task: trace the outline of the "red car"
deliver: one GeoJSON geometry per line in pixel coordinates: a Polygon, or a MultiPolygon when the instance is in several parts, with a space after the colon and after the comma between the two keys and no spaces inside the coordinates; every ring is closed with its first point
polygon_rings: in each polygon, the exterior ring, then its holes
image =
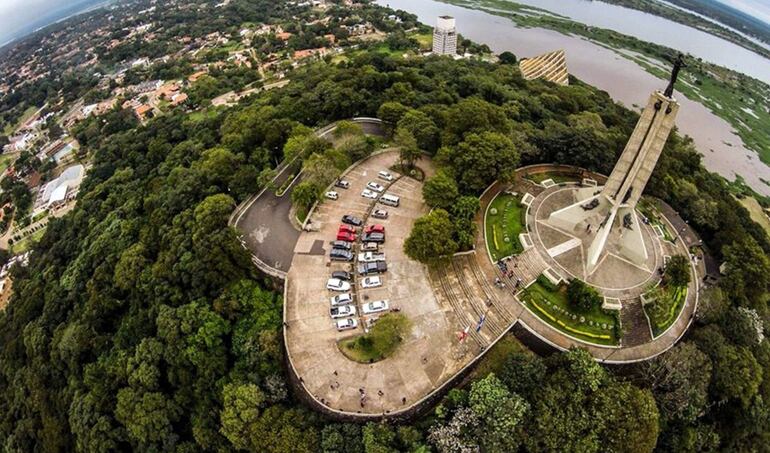
{"type": "Polygon", "coordinates": [[[356,233],[356,230],[352,227],[350,225],[342,224],[339,227],[338,232],[346,232],[354,234],[356,233]]]}
{"type": "Polygon", "coordinates": [[[374,232],[383,233],[385,232],[385,228],[383,225],[379,224],[374,224],[376,225],[368,225],[365,230],[365,233],[368,234],[374,232]]]}
{"type": "Polygon", "coordinates": [[[353,242],[356,240],[356,234],[345,231],[339,231],[337,235],[336,239],[340,241],[344,241],[353,242]]]}

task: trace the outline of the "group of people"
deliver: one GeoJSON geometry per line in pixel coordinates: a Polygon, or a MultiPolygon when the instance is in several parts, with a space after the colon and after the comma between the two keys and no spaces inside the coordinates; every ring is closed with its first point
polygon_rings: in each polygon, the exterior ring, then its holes
{"type": "MultiPolygon", "coordinates": [[[[512,280],[515,275],[513,268],[518,268],[518,263],[516,259],[509,256],[509,257],[500,259],[497,263],[498,267],[504,276],[512,280]],[[511,265],[509,268],[509,264],[511,265]]],[[[501,288],[505,288],[505,284],[498,276],[495,280],[495,285],[501,288]]],[[[515,284],[515,289],[518,289],[522,284],[522,279],[517,277],[515,284]]]]}

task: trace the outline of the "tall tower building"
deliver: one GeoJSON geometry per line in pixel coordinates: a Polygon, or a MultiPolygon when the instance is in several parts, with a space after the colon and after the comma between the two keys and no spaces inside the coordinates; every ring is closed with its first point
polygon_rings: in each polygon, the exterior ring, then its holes
{"type": "Polygon", "coordinates": [[[655,167],[663,148],[674,125],[679,106],[672,94],[680,69],[684,64],[681,54],[674,65],[669,85],[664,92],[657,91],[652,94],[625,148],[603,188],[599,189],[590,188],[580,189],[575,203],[551,213],[548,220],[549,224],[568,232],[591,232],[585,267],[589,275],[597,267],[610,243],[624,257],[634,263],[643,263],[648,256],[638,223],[635,208],[655,167]]]}
{"type": "Polygon", "coordinates": [[[433,46],[432,50],[435,55],[455,55],[457,51],[457,34],[455,24],[455,18],[448,16],[438,16],[437,23],[433,35],[433,46]]]}

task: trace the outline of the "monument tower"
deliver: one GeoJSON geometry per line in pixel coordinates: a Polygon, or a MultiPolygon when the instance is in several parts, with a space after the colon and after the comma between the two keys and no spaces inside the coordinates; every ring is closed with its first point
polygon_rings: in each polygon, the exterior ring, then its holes
{"type": "Polygon", "coordinates": [[[641,196],[674,125],[679,105],[673,97],[673,89],[680,70],[684,65],[681,53],[675,61],[668,87],[663,92],[653,91],[625,148],[603,188],[589,187],[577,191],[577,202],[554,212],[548,217],[548,223],[566,231],[590,232],[586,261],[586,270],[590,275],[599,263],[603,253],[610,243],[619,254],[637,264],[644,263],[648,256],[636,215],[635,207],[641,196]]]}

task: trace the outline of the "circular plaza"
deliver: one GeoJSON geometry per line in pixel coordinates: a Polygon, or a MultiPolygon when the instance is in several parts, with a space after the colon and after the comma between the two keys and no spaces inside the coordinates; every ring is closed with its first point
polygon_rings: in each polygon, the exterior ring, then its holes
{"type": "MultiPolygon", "coordinates": [[[[583,202],[600,194],[606,177],[573,167],[553,165],[539,165],[520,169],[512,184],[495,183],[482,197],[484,242],[488,257],[498,275],[499,286],[508,288],[532,319],[526,325],[536,336],[561,349],[576,346],[608,349],[614,354],[648,357],[674,344],[687,328],[697,305],[698,269],[690,249],[670,220],[656,208],[656,199],[643,198],[635,210],[607,227],[603,236],[599,230],[611,220],[606,212],[597,208],[598,202],[583,202]],[[668,264],[673,257],[681,264],[685,259],[690,282],[676,287],[665,278],[668,264]],[[583,283],[594,296],[595,304],[578,307],[575,302],[574,279],[583,283]],[[571,209],[577,212],[572,222],[563,222],[564,213],[571,209]],[[593,263],[589,259],[591,252],[598,249],[597,242],[602,246],[593,263]],[[634,355],[628,352],[638,347],[634,355]]],[[[606,357],[598,349],[592,352],[596,358],[606,357]]]]}

